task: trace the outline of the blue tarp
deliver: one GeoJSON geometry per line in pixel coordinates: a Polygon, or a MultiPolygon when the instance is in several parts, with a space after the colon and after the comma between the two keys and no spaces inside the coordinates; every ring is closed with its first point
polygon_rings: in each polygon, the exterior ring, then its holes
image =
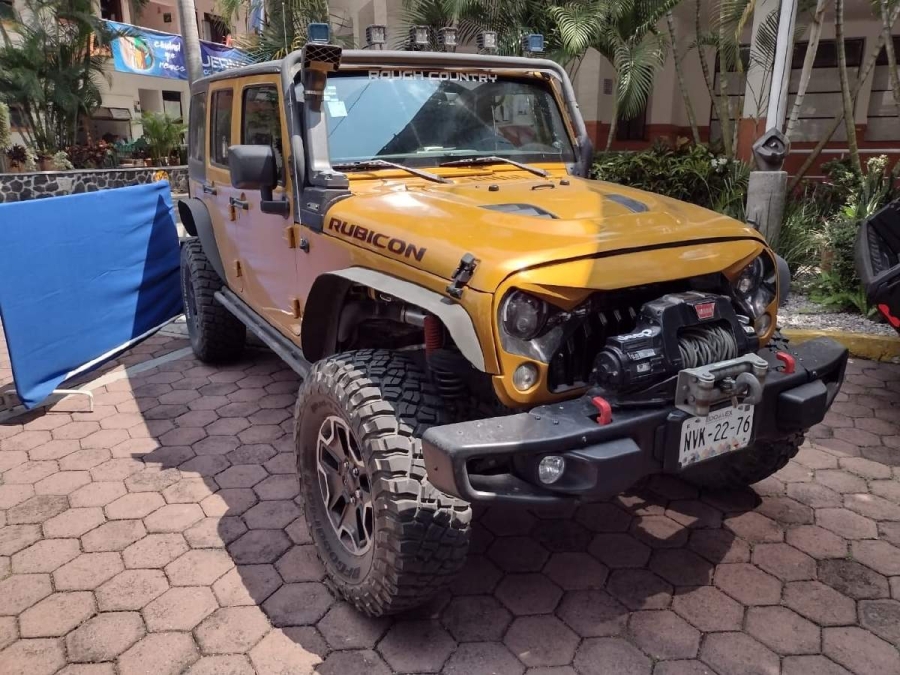
{"type": "Polygon", "coordinates": [[[0,313],[18,395],[27,409],[38,405],[71,373],[101,357],[111,358],[124,345],[152,331],[183,311],[179,279],[179,246],[168,182],[164,182],[46,199],[0,204],[0,313]]]}

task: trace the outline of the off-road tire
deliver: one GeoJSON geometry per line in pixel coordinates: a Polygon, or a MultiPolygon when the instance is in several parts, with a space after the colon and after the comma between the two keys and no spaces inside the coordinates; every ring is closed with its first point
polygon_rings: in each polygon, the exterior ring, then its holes
{"type": "Polygon", "coordinates": [[[428,482],[420,438],[428,427],[443,423],[442,401],[421,368],[401,354],[384,350],[363,350],[331,356],[315,364],[300,388],[295,414],[295,441],[298,467],[308,528],[325,568],[329,587],[370,617],[392,614],[420,605],[446,586],[463,566],[468,550],[471,509],[468,503],[438,491],[428,482]],[[325,421],[336,417],[341,418],[355,439],[367,473],[373,513],[373,533],[369,550],[359,556],[341,543],[329,517],[317,472],[318,438],[325,421]]]}
{"type": "Polygon", "coordinates": [[[215,300],[214,293],[224,287],[224,282],[209,262],[198,239],[185,241],[181,250],[181,281],[185,315],[193,352],[202,362],[219,363],[235,360],[242,353],[246,340],[246,326],[215,300]]]}
{"type": "Polygon", "coordinates": [[[684,477],[690,482],[700,487],[712,489],[730,489],[746,487],[761,481],[782,469],[797,453],[804,440],[804,435],[799,433],[771,442],[758,442],[749,448],[703,465],[687,470],[684,477]]]}

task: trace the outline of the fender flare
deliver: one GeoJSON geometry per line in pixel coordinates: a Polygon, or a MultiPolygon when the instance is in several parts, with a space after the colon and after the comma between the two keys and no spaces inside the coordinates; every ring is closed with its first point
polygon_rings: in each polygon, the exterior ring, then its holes
{"type": "MultiPolygon", "coordinates": [[[[464,357],[479,371],[485,372],[485,358],[472,319],[462,306],[437,293],[410,282],[379,272],[359,267],[353,267],[331,272],[326,277],[337,277],[352,283],[362,285],[412,304],[435,315],[441,320],[464,357]]],[[[304,312],[304,325],[301,331],[301,335],[307,334],[306,316],[304,312]]]]}
{"type": "Polygon", "coordinates": [[[204,202],[196,198],[180,199],[178,205],[180,219],[188,233],[199,238],[206,256],[213,268],[224,283],[226,279],[225,269],[221,257],[216,240],[210,215],[204,202]]]}

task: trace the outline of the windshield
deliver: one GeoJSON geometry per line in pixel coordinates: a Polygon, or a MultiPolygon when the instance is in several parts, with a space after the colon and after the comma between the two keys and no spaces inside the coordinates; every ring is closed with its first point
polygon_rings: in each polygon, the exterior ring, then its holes
{"type": "Polygon", "coordinates": [[[433,166],[445,160],[498,156],[525,162],[574,162],[574,151],[555,100],[547,83],[531,78],[502,78],[493,74],[388,70],[354,74],[339,74],[329,78],[325,94],[325,107],[331,164],[338,164],[377,158],[412,165],[433,166]]]}

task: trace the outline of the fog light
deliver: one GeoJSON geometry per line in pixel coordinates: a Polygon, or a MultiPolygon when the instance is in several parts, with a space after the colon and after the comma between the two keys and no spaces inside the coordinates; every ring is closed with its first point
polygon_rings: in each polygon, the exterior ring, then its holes
{"type": "Polygon", "coordinates": [[[758,335],[764,335],[769,329],[771,325],[771,317],[767,314],[763,314],[756,320],[755,324],[755,328],[758,335]]]}
{"type": "Polygon", "coordinates": [[[538,475],[541,482],[545,484],[551,484],[556,482],[562,475],[565,469],[566,462],[562,456],[553,455],[549,455],[541,459],[538,468],[538,475]]]}
{"type": "Polygon", "coordinates": [[[537,382],[539,375],[537,367],[530,363],[523,363],[515,369],[513,376],[513,383],[515,388],[520,391],[526,391],[534,386],[537,382]]]}

